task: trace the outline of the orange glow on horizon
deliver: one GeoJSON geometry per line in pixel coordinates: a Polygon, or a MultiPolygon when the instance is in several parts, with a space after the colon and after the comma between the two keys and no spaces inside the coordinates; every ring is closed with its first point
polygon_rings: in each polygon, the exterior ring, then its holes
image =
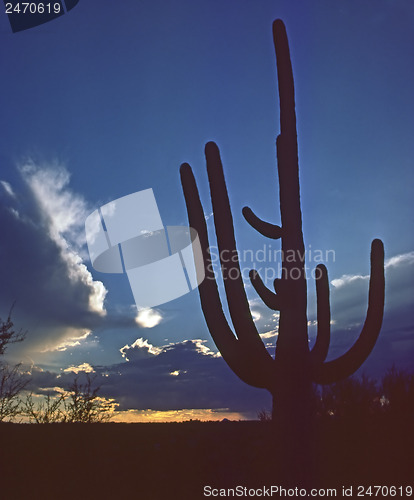
{"type": "Polygon", "coordinates": [[[146,410],[136,410],[116,411],[111,418],[111,422],[123,423],[166,422],[182,422],[191,420],[208,421],[219,421],[224,419],[233,420],[246,420],[253,419],[256,417],[254,416],[249,417],[244,414],[237,412],[232,412],[225,409],[221,410],[205,409],[183,409],[181,410],[168,410],[164,411],[146,410]]]}

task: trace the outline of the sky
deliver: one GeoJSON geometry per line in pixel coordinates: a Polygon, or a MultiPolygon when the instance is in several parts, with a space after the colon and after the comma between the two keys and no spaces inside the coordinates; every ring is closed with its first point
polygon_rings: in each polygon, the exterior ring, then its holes
{"type": "MultiPolygon", "coordinates": [[[[365,317],[368,291],[370,242],[376,237],[384,241],[386,265],[386,301],[383,328],[374,350],[360,371],[377,378],[392,366],[412,371],[414,355],[413,305],[414,289],[413,187],[414,129],[414,6],[410,0],[352,0],[345,2],[290,0],[175,0],[124,0],[116,5],[110,1],[82,0],[71,11],[51,22],[13,34],[6,14],[0,14],[0,58],[3,69],[0,97],[0,227],[0,317],[5,319],[14,302],[13,322],[27,333],[25,341],[8,348],[8,362],[22,362],[32,374],[31,390],[39,394],[68,385],[76,373],[93,373],[103,396],[117,400],[116,421],[251,418],[272,405],[268,391],[248,387],[233,374],[217,351],[204,322],[197,290],[147,311],[137,311],[127,276],[94,271],[86,247],[85,220],[95,209],[129,194],[152,187],[164,226],[186,225],[187,217],[178,170],[183,161],[191,165],[198,183],[212,245],[216,245],[204,154],[205,143],[215,140],[221,151],[243,271],[262,266],[269,286],[280,262],[267,256],[280,249],[280,242],[267,240],[245,223],[240,211],[246,204],[264,219],[280,224],[275,138],[279,131],[276,69],[271,27],[277,17],[286,23],[295,80],[303,227],[308,272],[308,313],[310,341],[315,337],[316,305],[311,269],[321,262],[327,264],[330,282],[332,321],[331,360],[347,350],[358,336],[365,317]]],[[[261,303],[247,279],[245,285],[258,331],[272,353],[277,338],[278,316],[261,303]]]]}

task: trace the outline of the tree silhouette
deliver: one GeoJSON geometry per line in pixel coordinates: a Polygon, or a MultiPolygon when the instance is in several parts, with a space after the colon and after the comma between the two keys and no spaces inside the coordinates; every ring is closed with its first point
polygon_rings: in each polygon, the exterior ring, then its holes
{"type": "Polygon", "coordinates": [[[289,477],[294,481],[309,471],[310,453],[308,449],[312,400],[312,383],[329,384],[349,376],[362,365],[374,346],[382,324],[384,300],[384,250],[381,240],[373,240],[371,248],[371,270],[368,311],[361,334],[350,350],[336,360],[325,362],[330,342],[330,313],[328,273],[325,265],[318,265],[316,270],[317,314],[318,329],[316,342],[312,350],[309,349],[307,326],[307,296],[299,185],[297,136],[293,76],[286,30],[282,20],[276,20],[272,26],[276,56],[280,110],[280,134],[276,140],[281,222],[281,226],[262,221],[248,206],[243,209],[244,218],[253,228],[267,238],[282,239],[282,277],[274,281],[274,291],[267,288],[256,271],[250,271],[250,280],[259,296],[269,308],[280,311],[278,340],[274,359],[267,351],[254,324],[241,276],[237,254],[232,215],[218,146],[211,142],[206,145],[205,151],[216,233],[223,279],[230,314],[236,336],[225,318],[211,261],[206,221],[191,167],[187,164],[181,165],[181,180],[187,208],[190,226],[197,230],[202,248],[205,267],[205,278],[199,287],[200,301],[207,325],[214,341],[228,365],[243,381],[255,387],[268,389],[273,396],[273,416],[281,432],[279,444],[285,455],[286,474],[294,467],[297,472],[289,477]]]}
{"type": "Polygon", "coordinates": [[[107,421],[112,417],[112,412],[117,404],[113,399],[109,400],[98,395],[100,388],[93,385],[94,379],[87,374],[85,383],[81,383],[78,376],[76,376],[64,398],[64,405],[65,409],[64,416],[64,421],[71,423],[98,423],[107,421]]]}
{"type": "MultiPolygon", "coordinates": [[[[6,420],[10,420],[17,416],[20,412],[20,394],[29,382],[29,378],[20,371],[21,363],[12,366],[0,359],[0,422],[6,420]]],[[[23,341],[27,333],[15,330],[13,321],[11,320],[12,306],[6,321],[0,320],[0,356],[3,356],[9,344],[23,341]]]]}
{"type": "Polygon", "coordinates": [[[11,315],[14,307],[14,304],[10,310],[6,321],[2,321],[0,318],[0,356],[4,354],[8,345],[14,343],[23,341],[27,333],[21,330],[17,332],[14,328],[14,324],[11,319],[11,315]]]}

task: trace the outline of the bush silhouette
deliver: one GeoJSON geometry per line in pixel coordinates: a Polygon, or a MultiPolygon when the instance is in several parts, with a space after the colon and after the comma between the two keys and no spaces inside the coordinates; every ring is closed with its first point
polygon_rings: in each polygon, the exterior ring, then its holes
{"type": "Polygon", "coordinates": [[[381,396],[384,398],[383,403],[386,411],[394,415],[404,415],[410,417],[414,417],[414,374],[410,374],[404,371],[399,371],[394,367],[383,377],[381,391],[381,396]]]}

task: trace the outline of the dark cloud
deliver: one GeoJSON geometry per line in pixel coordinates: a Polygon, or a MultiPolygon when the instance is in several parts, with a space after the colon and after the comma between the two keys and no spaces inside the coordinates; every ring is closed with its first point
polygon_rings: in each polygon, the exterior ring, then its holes
{"type": "Polygon", "coordinates": [[[86,209],[84,201],[69,191],[67,186],[68,174],[60,167],[41,169],[30,164],[30,169],[21,169],[25,183],[18,192],[10,194],[10,189],[2,189],[0,201],[0,224],[4,233],[0,244],[0,274],[2,282],[0,289],[1,315],[6,315],[12,303],[16,301],[13,317],[14,323],[30,330],[30,334],[21,346],[25,351],[35,346],[41,349],[56,346],[68,339],[80,337],[88,330],[96,326],[102,320],[105,290],[102,284],[93,280],[80,255],[81,249],[78,238],[83,230],[83,221],[81,215],[86,209]]]}
{"type": "MultiPolygon", "coordinates": [[[[250,387],[236,377],[222,358],[215,355],[205,347],[203,342],[194,340],[165,346],[156,354],[150,354],[151,345],[142,343],[128,349],[129,361],[106,367],[94,366],[95,383],[101,387],[100,395],[115,399],[120,403],[119,410],[138,409],[167,410],[190,409],[217,409],[228,408],[234,412],[255,411],[270,407],[270,396],[268,392],[250,387]]],[[[68,387],[74,376],[73,372],[60,372],[59,374],[34,368],[32,374],[31,390],[38,390],[42,387],[68,387]]]]}
{"type": "Polygon", "coordinates": [[[158,354],[144,359],[139,351],[146,348],[136,348],[136,354],[128,352],[130,362],[112,367],[109,379],[113,385],[107,388],[121,405],[119,409],[127,409],[131,408],[160,410],[190,408],[228,408],[232,411],[248,411],[254,409],[258,410],[269,404],[269,397],[267,391],[254,389],[241,382],[228,367],[224,360],[205,348],[202,342],[193,340],[175,344],[166,347],[158,354]]]}

